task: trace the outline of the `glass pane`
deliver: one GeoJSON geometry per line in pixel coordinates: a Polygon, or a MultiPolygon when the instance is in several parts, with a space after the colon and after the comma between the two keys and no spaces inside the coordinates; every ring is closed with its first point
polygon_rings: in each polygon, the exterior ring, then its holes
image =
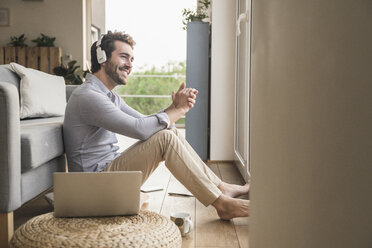
{"type": "MultiPolygon", "coordinates": [[[[136,110],[145,115],[156,113],[160,110],[168,107],[172,103],[171,94],[177,91],[182,82],[185,82],[185,74],[186,70],[184,61],[179,63],[170,63],[165,67],[158,69],[159,68],[154,68],[147,70],[134,73],[130,76],[127,85],[115,87],[114,91],[120,95],[124,99],[127,104],[136,110]]],[[[185,124],[185,117],[179,119],[176,124],[185,124]]]]}
{"type": "MultiPolygon", "coordinates": [[[[237,98],[236,105],[237,103],[236,110],[236,151],[244,161],[244,165],[247,166],[248,156],[248,136],[249,128],[248,124],[249,110],[249,101],[248,97],[249,81],[249,66],[248,62],[249,48],[249,42],[248,23],[242,21],[240,24],[240,29],[241,33],[238,37],[238,43],[237,64],[238,68],[237,75],[237,83],[236,94],[237,98]]],[[[239,14],[246,12],[247,5],[245,0],[241,0],[239,5],[239,14]]]]}

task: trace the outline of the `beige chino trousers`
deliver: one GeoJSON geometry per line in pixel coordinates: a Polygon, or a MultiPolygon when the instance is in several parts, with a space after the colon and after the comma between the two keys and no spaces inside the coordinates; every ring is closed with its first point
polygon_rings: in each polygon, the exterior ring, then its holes
{"type": "Polygon", "coordinates": [[[217,186],[222,182],[200,158],[191,146],[179,132],[176,128],[161,130],[145,141],[139,141],[127,149],[123,152],[105,168],[105,171],[142,171],[143,177],[142,185],[158,166],[160,162],[165,161],[165,165],[174,176],[203,204],[207,206],[213,203],[222,193],[217,186]]]}

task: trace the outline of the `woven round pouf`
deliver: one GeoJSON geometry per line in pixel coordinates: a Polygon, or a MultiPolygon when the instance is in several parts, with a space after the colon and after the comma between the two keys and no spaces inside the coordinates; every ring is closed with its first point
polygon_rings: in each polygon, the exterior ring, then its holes
{"type": "Polygon", "coordinates": [[[86,218],[57,218],[53,216],[53,213],[49,213],[35,217],[30,220],[17,229],[10,243],[10,247],[19,248],[33,247],[37,248],[52,247],[142,247],[181,247],[182,241],[180,232],[176,225],[169,219],[156,213],[147,211],[140,211],[139,215],[129,216],[86,218]]]}

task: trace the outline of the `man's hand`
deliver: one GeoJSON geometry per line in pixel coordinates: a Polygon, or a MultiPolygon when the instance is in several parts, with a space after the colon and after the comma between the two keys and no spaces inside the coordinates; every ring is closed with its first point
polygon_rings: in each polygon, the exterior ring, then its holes
{"type": "Polygon", "coordinates": [[[196,101],[196,95],[198,94],[198,90],[191,88],[186,88],[186,87],[185,83],[182,83],[177,92],[172,92],[172,101],[173,101],[172,105],[165,109],[165,113],[167,113],[170,120],[170,125],[171,125],[184,115],[191,109],[193,108],[196,101]]]}
{"type": "Polygon", "coordinates": [[[180,109],[184,111],[184,113],[186,113],[191,109],[193,108],[196,101],[196,95],[198,94],[198,90],[191,88],[186,88],[186,87],[185,83],[182,83],[180,87],[176,93],[172,92],[172,96],[173,104],[176,109],[180,109]]]}

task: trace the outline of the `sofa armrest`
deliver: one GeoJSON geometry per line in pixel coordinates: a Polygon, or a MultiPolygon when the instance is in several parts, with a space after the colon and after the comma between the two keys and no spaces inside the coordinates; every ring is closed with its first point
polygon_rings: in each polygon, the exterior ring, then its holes
{"type": "Polygon", "coordinates": [[[19,97],[17,89],[14,85],[4,82],[0,82],[0,212],[10,212],[21,206],[21,168],[20,145],[20,128],[19,105],[19,97]]]}

